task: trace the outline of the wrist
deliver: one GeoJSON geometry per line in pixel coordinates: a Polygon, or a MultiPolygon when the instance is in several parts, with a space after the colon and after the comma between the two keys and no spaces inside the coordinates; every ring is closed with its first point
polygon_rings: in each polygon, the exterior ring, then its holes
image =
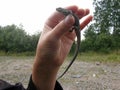
{"type": "Polygon", "coordinates": [[[32,77],[33,81],[38,89],[38,90],[42,90],[42,88],[46,88],[46,90],[50,90],[54,89],[54,87],[56,80],[57,73],[59,69],[59,67],[56,67],[52,65],[47,64],[49,63],[43,62],[42,61],[42,60],[35,59],[35,64],[34,62],[33,68],[32,77]],[[53,89],[48,89],[51,88],[53,89]]]}

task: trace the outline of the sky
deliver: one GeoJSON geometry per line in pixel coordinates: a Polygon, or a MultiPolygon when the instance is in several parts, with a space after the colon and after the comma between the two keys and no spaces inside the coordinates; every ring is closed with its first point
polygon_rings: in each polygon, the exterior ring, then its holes
{"type": "Polygon", "coordinates": [[[94,15],[93,14],[93,5],[92,7],[93,0],[0,0],[0,26],[4,26],[14,24],[18,26],[21,24],[23,25],[23,30],[24,28],[26,32],[30,34],[32,34],[42,31],[43,26],[45,21],[52,13],[53,12],[54,12],[57,7],[64,7],[72,5],[77,5],[81,8],[89,8],[91,12],[90,14],[94,15]]]}

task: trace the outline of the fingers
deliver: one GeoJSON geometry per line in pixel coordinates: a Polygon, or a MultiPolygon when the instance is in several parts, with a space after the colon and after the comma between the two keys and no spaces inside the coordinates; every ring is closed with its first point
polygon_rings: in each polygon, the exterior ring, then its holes
{"type": "MultiPolygon", "coordinates": [[[[64,33],[70,30],[75,21],[74,22],[74,17],[70,15],[69,15],[66,17],[62,14],[57,11],[55,11],[48,19],[45,24],[46,25],[50,27],[51,29],[52,27],[52,31],[51,31],[53,35],[54,36],[58,38],[60,38],[63,34],[64,36],[64,33]]],[[[65,8],[73,11],[73,12],[77,14],[80,19],[89,14],[89,9],[78,9],[78,7],[76,6],[70,6],[65,8]]],[[[88,16],[80,25],[81,30],[82,29],[92,20],[92,16],[88,16]]]]}
{"type": "MultiPolygon", "coordinates": [[[[65,16],[57,11],[56,11],[47,19],[46,24],[52,28],[54,28],[59,22],[65,18],[65,16]]],[[[89,9],[78,9],[78,7],[76,6],[70,6],[65,8],[73,11],[73,12],[77,14],[79,18],[81,18],[89,14],[89,9]]]]}
{"type": "Polygon", "coordinates": [[[89,9],[78,9],[77,13],[76,13],[80,19],[85,16],[89,14],[90,10],[89,12],[89,9]]]}
{"type": "MultiPolygon", "coordinates": [[[[55,11],[48,19],[46,22],[46,24],[52,28],[54,28],[59,22],[65,18],[65,16],[57,11],[55,11]]],[[[65,8],[71,10],[74,12],[75,12],[79,9],[78,8],[77,6],[70,6],[65,8]]]]}
{"type": "MultiPolygon", "coordinates": [[[[77,13],[76,13],[80,19],[89,14],[90,13],[89,9],[78,9],[77,13]]],[[[92,21],[93,16],[89,15],[91,16],[89,16],[80,24],[80,28],[81,30],[86,26],[88,25],[90,21],[92,21]]]]}
{"type": "Polygon", "coordinates": [[[58,24],[56,26],[53,30],[52,33],[53,37],[56,37],[58,39],[71,29],[71,28],[73,25],[75,21],[73,16],[72,15],[68,15],[65,19],[58,24]]]}
{"type": "Polygon", "coordinates": [[[93,16],[89,15],[91,16],[89,16],[80,24],[80,28],[81,30],[86,26],[88,25],[90,21],[92,21],[93,16]]]}

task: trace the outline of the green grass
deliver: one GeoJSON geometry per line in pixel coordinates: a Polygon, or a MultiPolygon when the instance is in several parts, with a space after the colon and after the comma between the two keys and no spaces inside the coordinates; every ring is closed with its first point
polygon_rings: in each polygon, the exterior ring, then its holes
{"type": "Polygon", "coordinates": [[[34,50],[33,52],[24,52],[20,53],[12,52],[5,53],[4,51],[0,51],[0,56],[34,56],[35,54],[34,50]]]}
{"type": "MultiPolygon", "coordinates": [[[[104,53],[89,52],[83,53],[79,53],[77,57],[77,60],[89,62],[96,62],[97,61],[105,63],[120,63],[120,51],[114,51],[106,54],[104,53]]],[[[7,54],[4,52],[0,51],[0,56],[9,56],[22,57],[26,57],[35,56],[35,52],[30,52],[16,53],[7,53],[7,54]]],[[[73,54],[71,54],[66,58],[69,60],[71,60],[73,56],[73,54]]]]}
{"type": "MultiPolygon", "coordinates": [[[[108,54],[102,53],[91,52],[83,53],[79,53],[78,58],[77,56],[77,60],[89,62],[96,62],[97,61],[105,63],[120,63],[120,51],[118,52],[112,52],[108,54]]],[[[70,59],[71,60],[73,55],[68,55],[70,56],[66,59],[70,59]]]]}

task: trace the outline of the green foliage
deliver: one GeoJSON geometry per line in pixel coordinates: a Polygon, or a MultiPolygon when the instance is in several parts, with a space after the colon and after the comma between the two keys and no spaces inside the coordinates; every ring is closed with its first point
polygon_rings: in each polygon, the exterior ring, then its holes
{"type": "Polygon", "coordinates": [[[0,27],[0,51],[3,51],[7,53],[12,52],[21,53],[19,52],[24,52],[35,51],[39,37],[40,34],[33,35],[29,35],[22,29],[24,28],[18,27],[15,25],[8,25],[4,27],[0,27]]]}
{"type": "Polygon", "coordinates": [[[119,0],[94,0],[94,3],[93,4],[95,8],[94,16],[94,20],[95,22],[91,25],[89,27],[86,31],[84,35],[85,36],[85,40],[82,41],[81,46],[81,51],[93,51],[109,53],[112,50],[119,50],[120,48],[120,7],[119,9],[120,5],[120,4],[119,0]]]}
{"type": "Polygon", "coordinates": [[[94,43],[94,47],[95,45],[94,49],[95,51],[99,51],[107,53],[111,50],[112,50],[113,46],[113,42],[114,44],[112,37],[103,33],[99,35],[98,35],[94,43]]]}
{"type": "Polygon", "coordinates": [[[74,54],[76,47],[75,41],[72,46],[69,54],[72,55],[74,54]]]}
{"type": "Polygon", "coordinates": [[[91,25],[85,32],[84,37],[85,35],[85,40],[82,40],[81,45],[81,49],[80,47],[81,50],[79,51],[83,52],[90,51],[94,49],[94,44],[92,43],[94,43],[97,36],[95,32],[93,30],[93,25],[91,25]]]}
{"type": "MultiPolygon", "coordinates": [[[[78,58],[77,56],[78,60],[82,61],[91,62],[98,62],[96,61],[103,63],[120,63],[120,51],[113,51],[108,54],[101,52],[97,52],[97,53],[93,51],[88,51],[90,52],[85,53],[87,52],[83,53],[82,52],[79,56],[78,54],[78,58]]],[[[71,58],[71,57],[70,56],[70,58],[71,58]]]]}
{"type": "Polygon", "coordinates": [[[94,3],[93,4],[95,8],[94,17],[96,29],[99,33],[108,33],[112,32],[116,34],[119,34],[120,36],[120,26],[119,28],[120,24],[120,7],[119,9],[120,5],[120,1],[118,0],[94,0],[94,3]]]}

